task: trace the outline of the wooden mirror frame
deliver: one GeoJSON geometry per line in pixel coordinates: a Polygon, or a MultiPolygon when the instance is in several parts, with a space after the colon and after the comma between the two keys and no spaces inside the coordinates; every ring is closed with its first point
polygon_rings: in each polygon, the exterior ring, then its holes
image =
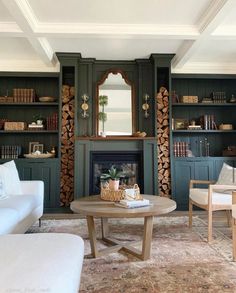
{"type": "MultiPolygon", "coordinates": [[[[96,89],[96,113],[95,118],[96,116],[96,136],[99,136],[99,131],[98,133],[99,125],[98,115],[99,111],[99,86],[103,84],[108,77],[109,74],[111,73],[115,75],[120,73],[122,77],[129,86],[131,86],[131,95],[132,119],[132,132],[133,134],[136,130],[136,126],[135,123],[136,119],[135,114],[135,90],[134,83],[129,80],[126,74],[123,70],[115,68],[113,68],[108,70],[103,74],[103,75],[100,81],[97,82],[96,89]]],[[[118,135],[111,135],[114,136],[120,136],[118,135]]],[[[129,136],[128,134],[127,137],[129,136]]]]}

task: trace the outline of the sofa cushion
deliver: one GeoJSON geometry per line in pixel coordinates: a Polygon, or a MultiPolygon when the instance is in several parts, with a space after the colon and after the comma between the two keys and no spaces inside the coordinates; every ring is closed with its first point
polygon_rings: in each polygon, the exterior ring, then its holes
{"type": "Polygon", "coordinates": [[[26,194],[22,194],[24,195],[20,195],[10,196],[4,200],[0,201],[0,211],[2,207],[3,208],[7,208],[12,209],[16,211],[18,215],[18,220],[20,221],[26,217],[36,208],[42,205],[43,199],[42,200],[42,195],[36,194],[30,194],[32,195],[26,194]]]}
{"type": "Polygon", "coordinates": [[[13,160],[11,161],[0,165],[0,176],[1,192],[2,196],[9,195],[7,196],[17,195],[21,195],[22,193],[22,191],[19,177],[17,169],[14,161],[13,160]]]}
{"type": "Polygon", "coordinates": [[[39,234],[9,235],[4,235],[0,236],[0,272],[0,281],[1,287],[0,292],[44,292],[57,293],[61,292],[72,293],[77,293],[79,289],[81,271],[83,262],[84,252],[84,243],[81,237],[72,234],[56,233],[39,234]]]}
{"type": "Polygon", "coordinates": [[[19,220],[19,214],[17,210],[9,208],[5,207],[7,208],[0,208],[0,235],[10,233],[12,229],[16,226],[19,220]]]}
{"type": "MultiPolygon", "coordinates": [[[[190,191],[189,197],[194,201],[198,203],[203,205],[207,205],[208,203],[208,189],[198,188],[191,188],[190,191]]],[[[219,205],[223,205],[221,204],[228,205],[232,205],[232,194],[223,193],[217,192],[213,192],[212,197],[212,204],[219,205]]]]}

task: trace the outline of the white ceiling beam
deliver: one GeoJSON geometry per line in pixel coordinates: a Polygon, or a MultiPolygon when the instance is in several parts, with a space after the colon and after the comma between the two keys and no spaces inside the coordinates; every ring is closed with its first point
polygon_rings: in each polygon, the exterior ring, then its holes
{"type": "Polygon", "coordinates": [[[129,37],[155,38],[180,39],[196,39],[199,35],[198,29],[196,26],[188,25],[174,25],[140,24],[114,24],[106,23],[107,24],[94,23],[37,23],[35,30],[35,34],[40,35],[52,37],[75,38],[79,38],[84,36],[88,37],[92,36],[97,38],[104,37],[111,37],[113,38],[120,37],[124,38],[129,37]]]}
{"type": "Polygon", "coordinates": [[[219,25],[222,21],[228,14],[235,4],[235,0],[215,0],[210,3],[208,8],[202,16],[197,25],[199,28],[200,35],[196,40],[190,43],[189,41],[184,41],[173,59],[172,64],[172,68],[179,68],[183,67],[188,60],[196,53],[198,49],[211,34],[219,25]]]}
{"type": "Polygon", "coordinates": [[[35,36],[34,32],[37,25],[37,19],[30,6],[27,0],[2,0],[3,3],[12,15],[17,24],[23,32],[30,43],[34,49],[39,55],[44,63],[50,66],[54,66],[56,57],[52,56],[50,47],[49,43],[45,40],[40,39],[35,36]]]}

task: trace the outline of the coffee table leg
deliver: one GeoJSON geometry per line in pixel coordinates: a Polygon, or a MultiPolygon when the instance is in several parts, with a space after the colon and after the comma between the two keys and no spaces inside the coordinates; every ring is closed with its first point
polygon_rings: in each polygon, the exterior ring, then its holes
{"type": "Polygon", "coordinates": [[[91,252],[92,256],[96,258],[97,257],[98,257],[97,243],[96,238],[96,234],[95,229],[94,220],[93,216],[89,216],[85,217],[87,218],[87,223],[89,235],[90,240],[91,252]]]}
{"type": "Polygon", "coordinates": [[[142,259],[145,260],[149,259],[150,258],[151,248],[152,237],[153,225],[153,216],[148,216],[144,218],[144,231],[143,236],[142,253],[142,259]]]}
{"type": "Polygon", "coordinates": [[[108,218],[101,218],[102,233],[102,237],[103,239],[107,237],[109,233],[108,220],[108,218]]]}

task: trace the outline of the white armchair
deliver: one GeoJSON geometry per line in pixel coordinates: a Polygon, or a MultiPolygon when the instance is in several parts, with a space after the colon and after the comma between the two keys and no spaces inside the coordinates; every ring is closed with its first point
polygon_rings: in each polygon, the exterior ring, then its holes
{"type": "Polygon", "coordinates": [[[230,219],[231,217],[230,212],[232,209],[232,190],[236,190],[236,185],[232,185],[214,184],[214,181],[196,180],[190,180],[189,193],[189,226],[192,227],[192,217],[193,205],[202,208],[208,212],[208,242],[212,241],[212,215],[213,211],[224,210],[228,211],[227,215],[228,219],[228,223],[230,224],[230,219]],[[200,184],[207,184],[209,188],[196,188],[196,185],[200,184]]]}
{"type": "Polygon", "coordinates": [[[233,261],[236,261],[236,191],[233,191],[232,196],[232,232],[233,248],[233,261]]]}

